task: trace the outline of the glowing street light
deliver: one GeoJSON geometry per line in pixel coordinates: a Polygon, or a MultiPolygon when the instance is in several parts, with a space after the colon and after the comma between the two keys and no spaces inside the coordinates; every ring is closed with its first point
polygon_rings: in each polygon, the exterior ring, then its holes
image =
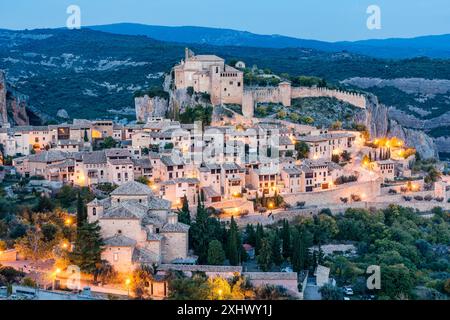
{"type": "Polygon", "coordinates": [[[73,222],[71,218],[69,217],[70,218],[66,218],[65,223],[65,225],[70,226],[72,223],[73,222]]]}
{"type": "Polygon", "coordinates": [[[130,289],[131,279],[129,278],[128,277],[125,281],[125,286],[126,284],[128,295],[128,299],[130,296],[130,289]]]}

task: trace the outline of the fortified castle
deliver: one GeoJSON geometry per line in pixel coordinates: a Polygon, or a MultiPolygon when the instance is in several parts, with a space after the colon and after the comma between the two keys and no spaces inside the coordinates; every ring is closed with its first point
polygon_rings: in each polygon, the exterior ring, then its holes
{"type": "Polygon", "coordinates": [[[211,97],[211,103],[214,105],[227,104],[237,104],[242,106],[243,115],[246,117],[253,117],[256,103],[280,103],[287,107],[291,106],[291,99],[310,97],[332,97],[347,102],[360,108],[366,108],[366,99],[364,95],[344,91],[313,87],[292,87],[290,82],[284,81],[280,83],[277,87],[260,87],[244,88],[244,73],[236,68],[226,65],[224,59],[214,55],[196,55],[186,47],[185,58],[173,69],[175,82],[175,89],[186,89],[190,87],[197,93],[208,93],[211,97]]]}

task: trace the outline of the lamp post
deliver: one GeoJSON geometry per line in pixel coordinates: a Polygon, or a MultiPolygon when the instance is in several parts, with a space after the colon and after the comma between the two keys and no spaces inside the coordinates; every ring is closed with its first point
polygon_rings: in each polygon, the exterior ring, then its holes
{"type": "Polygon", "coordinates": [[[57,268],[53,274],[54,275],[52,283],[52,291],[56,290],[55,289],[55,284],[58,274],[61,273],[61,269],[57,268]]]}
{"type": "Polygon", "coordinates": [[[130,287],[131,281],[128,277],[125,282],[127,289],[127,295],[129,299],[130,297],[130,287]]]}

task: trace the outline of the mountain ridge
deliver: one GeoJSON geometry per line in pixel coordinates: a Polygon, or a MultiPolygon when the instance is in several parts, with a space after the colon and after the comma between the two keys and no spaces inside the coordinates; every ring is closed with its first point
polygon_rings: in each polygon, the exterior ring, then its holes
{"type": "Polygon", "coordinates": [[[117,23],[104,25],[88,26],[83,28],[105,32],[126,35],[140,35],[162,41],[192,44],[206,44],[218,46],[238,46],[272,48],[280,49],[285,48],[305,48],[333,52],[348,51],[354,53],[380,58],[400,59],[420,57],[441,58],[450,58],[450,34],[420,36],[411,38],[398,38],[372,39],[353,41],[342,41],[332,42],[310,39],[303,39],[275,34],[267,35],[231,29],[190,26],[164,26],[129,23],[117,23]]]}

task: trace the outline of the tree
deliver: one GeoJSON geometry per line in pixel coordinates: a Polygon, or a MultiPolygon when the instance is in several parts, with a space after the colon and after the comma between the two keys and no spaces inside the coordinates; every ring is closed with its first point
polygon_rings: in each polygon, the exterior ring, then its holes
{"type": "Polygon", "coordinates": [[[277,231],[276,233],[275,231],[274,237],[273,235],[271,246],[272,244],[272,259],[273,263],[277,266],[279,266],[282,264],[283,260],[283,258],[281,252],[281,241],[277,231]]]}
{"type": "Polygon", "coordinates": [[[272,260],[271,258],[272,254],[272,250],[269,239],[266,237],[261,240],[261,247],[259,251],[259,255],[257,257],[257,261],[259,266],[262,271],[267,272],[269,271],[272,265],[272,260]]]}
{"type": "Polygon", "coordinates": [[[310,151],[309,145],[302,141],[298,142],[296,142],[295,147],[296,152],[297,150],[297,159],[303,159],[307,158],[310,151]]]}
{"type": "Polygon", "coordinates": [[[234,217],[231,218],[230,228],[228,232],[227,239],[227,254],[231,265],[238,265],[240,262],[240,255],[241,245],[238,227],[234,219],[234,217]]]}
{"type": "Polygon", "coordinates": [[[100,227],[97,221],[93,223],[84,222],[78,231],[78,235],[75,243],[75,247],[73,251],[70,255],[72,263],[80,267],[81,271],[92,274],[94,274],[101,263],[101,254],[103,250],[103,246],[104,244],[100,232],[100,227]]]}
{"type": "Polygon", "coordinates": [[[182,208],[178,210],[178,220],[182,223],[189,225],[191,224],[191,218],[189,206],[189,203],[186,195],[185,194],[182,200],[182,208]]]}
{"type": "Polygon", "coordinates": [[[312,235],[307,231],[305,227],[300,227],[299,230],[295,230],[293,238],[293,248],[292,259],[293,271],[299,272],[308,268],[309,264],[309,246],[311,245],[311,241],[312,235]]]}
{"type": "Polygon", "coordinates": [[[322,297],[322,300],[343,300],[343,292],[337,287],[330,284],[325,284],[324,286],[319,289],[319,291],[322,297]]]}
{"type": "Polygon", "coordinates": [[[151,298],[152,292],[151,294],[150,288],[154,278],[153,274],[153,270],[150,266],[141,264],[133,273],[130,285],[132,291],[137,299],[147,299],[151,298]]]}
{"type": "Polygon", "coordinates": [[[255,245],[255,254],[258,255],[261,247],[261,242],[264,237],[264,230],[262,225],[258,223],[258,224],[256,228],[255,245]]]}
{"type": "Polygon", "coordinates": [[[48,212],[53,210],[54,208],[54,206],[50,198],[45,195],[42,195],[39,199],[37,204],[34,208],[33,211],[36,212],[48,212]]]}
{"type": "Polygon", "coordinates": [[[247,224],[246,229],[246,233],[245,231],[246,237],[246,242],[254,247],[256,243],[256,234],[255,229],[252,224],[247,224]]]}
{"type": "Polygon", "coordinates": [[[225,253],[223,249],[222,245],[218,240],[214,240],[209,243],[208,252],[208,257],[207,259],[208,265],[223,265],[225,258],[225,253]]]}
{"type": "Polygon", "coordinates": [[[401,264],[397,265],[385,265],[381,266],[381,290],[382,294],[389,297],[393,299],[399,299],[403,297],[409,297],[414,286],[414,279],[411,271],[404,265],[401,264]]]}
{"type": "Polygon", "coordinates": [[[111,149],[116,147],[117,145],[117,143],[112,137],[108,136],[100,144],[100,149],[111,149]]]}
{"type": "Polygon", "coordinates": [[[205,274],[195,273],[189,278],[180,273],[176,272],[169,272],[167,277],[169,285],[169,300],[207,300],[210,292],[210,286],[207,281],[207,278],[205,274]]]}
{"type": "Polygon", "coordinates": [[[281,232],[282,244],[282,249],[283,257],[286,259],[291,256],[292,252],[291,239],[291,234],[289,224],[289,222],[285,219],[284,221],[283,219],[283,224],[281,232]]]}
{"type": "Polygon", "coordinates": [[[197,212],[195,222],[191,224],[191,228],[189,233],[190,237],[190,242],[195,254],[199,257],[198,259],[199,263],[206,263],[208,250],[209,242],[215,239],[220,241],[224,241],[226,232],[223,226],[216,218],[210,216],[210,212],[204,207],[203,202],[199,194],[199,199],[197,207],[197,212]]]}
{"type": "Polygon", "coordinates": [[[82,225],[87,221],[87,216],[83,201],[81,197],[81,193],[79,192],[78,191],[77,200],[77,230],[81,229],[82,225]]]}
{"type": "Polygon", "coordinates": [[[89,142],[89,138],[87,132],[87,130],[85,130],[84,133],[84,142],[89,142]]]}
{"type": "Polygon", "coordinates": [[[55,244],[55,240],[51,241],[46,241],[44,235],[40,229],[33,227],[28,230],[23,238],[16,242],[15,248],[24,256],[30,259],[35,263],[39,261],[43,261],[52,258],[52,250],[55,244]]]}
{"type": "Polygon", "coordinates": [[[113,267],[108,261],[104,260],[103,260],[97,265],[97,269],[94,273],[95,278],[103,284],[106,284],[111,282],[116,278],[117,274],[113,267]]]}

